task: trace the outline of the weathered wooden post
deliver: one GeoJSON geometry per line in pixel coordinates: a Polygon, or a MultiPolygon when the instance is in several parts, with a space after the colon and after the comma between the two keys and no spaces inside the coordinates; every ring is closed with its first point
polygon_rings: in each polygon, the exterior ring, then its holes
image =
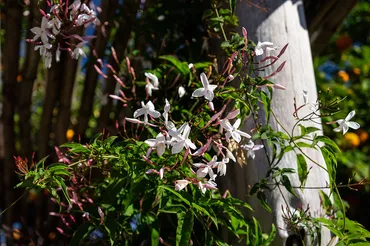
{"type": "MultiPolygon", "coordinates": [[[[270,80],[285,86],[288,90],[275,90],[274,92],[272,108],[283,126],[290,131],[296,121],[293,115],[294,109],[293,105],[295,96],[298,104],[303,104],[303,90],[308,91],[309,101],[315,101],[317,97],[316,87],[309,39],[302,1],[268,0],[258,1],[258,7],[250,4],[246,1],[238,1],[237,12],[240,22],[240,28],[245,27],[248,32],[248,38],[257,41],[269,41],[281,47],[289,42],[289,46],[282,58],[287,61],[284,70],[270,80]]],[[[298,197],[293,196],[281,185],[280,190],[276,188],[270,192],[266,192],[267,199],[273,211],[269,213],[262,208],[255,199],[249,199],[255,210],[253,215],[259,220],[265,231],[269,231],[273,222],[279,231],[274,245],[284,245],[291,234],[283,218],[283,208],[288,207],[294,211],[297,207],[309,208],[311,215],[316,217],[324,215],[318,189],[294,189],[298,197]]],[[[231,189],[233,194],[244,199],[249,192],[251,186],[266,176],[268,165],[265,153],[259,151],[254,160],[246,159],[247,165],[241,168],[237,165],[230,165],[228,170],[233,180],[228,180],[228,185],[231,189]]],[[[308,187],[325,187],[329,182],[328,174],[321,168],[307,159],[308,168],[311,168],[306,185],[308,187]]],[[[296,155],[292,153],[285,156],[281,162],[279,167],[297,168],[296,155]]],[[[308,156],[322,165],[325,166],[321,153],[313,150],[306,152],[308,156]]],[[[330,232],[324,228],[322,232],[321,245],[327,245],[331,238],[330,232]]],[[[293,187],[299,187],[300,183],[297,173],[289,176],[293,187]]],[[[282,130],[272,116],[269,124],[275,129],[282,130]]],[[[251,118],[246,125],[248,131],[255,126],[251,118]]],[[[271,74],[278,65],[266,69],[265,74],[271,74]]],[[[304,235],[308,239],[309,235],[304,235]]],[[[305,241],[309,244],[310,240],[305,241]]]]}

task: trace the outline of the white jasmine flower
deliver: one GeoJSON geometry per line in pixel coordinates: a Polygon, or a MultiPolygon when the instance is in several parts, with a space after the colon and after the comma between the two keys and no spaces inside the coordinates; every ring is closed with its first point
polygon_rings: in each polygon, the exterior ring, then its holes
{"type": "Polygon", "coordinates": [[[56,62],[59,62],[60,60],[60,55],[61,53],[59,45],[58,46],[56,52],[56,62]]]}
{"type": "Polygon", "coordinates": [[[185,95],[186,91],[184,87],[182,86],[181,85],[178,89],[178,94],[181,99],[184,95],[185,95]]]}
{"type": "Polygon", "coordinates": [[[50,27],[47,17],[43,16],[42,18],[41,27],[34,27],[31,29],[30,29],[35,35],[33,39],[31,40],[35,41],[39,38],[41,38],[42,42],[45,44],[49,43],[48,42],[48,36],[52,36],[51,35],[47,29],[50,27]]]}
{"type": "Polygon", "coordinates": [[[229,158],[225,157],[226,158],[223,158],[221,162],[216,162],[214,167],[217,167],[217,173],[221,176],[225,176],[226,174],[227,165],[225,164],[229,163],[229,158]]]}
{"type": "Polygon", "coordinates": [[[187,180],[176,180],[175,183],[175,189],[176,191],[180,191],[186,187],[189,183],[189,181],[187,180]]]}
{"type": "Polygon", "coordinates": [[[195,90],[192,94],[192,97],[200,97],[204,96],[208,101],[212,101],[214,97],[214,92],[213,92],[217,87],[217,85],[210,85],[206,75],[204,74],[206,73],[202,73],[200,76],[203,87],[204,88],[199,88],[195,90]]]}
{"type": "Polygon", "coordinates": [[[48,43],[43,43],[40,45],[35,45],[34,49],[35,51],[39,49],[40,53],[41,56],[45,56],[48,51],[48,50],[52,48],[52,45],[48,43]]]}
{"type": "Polygon", "coordinates": [[[152,96],[152,90],[159,90],[159,84],[158,77],[155,75],[151,73],[145,73],[145,75],[148,79],[145,88],[149,96],[152,96]]]}
{"type": "Polygon", "coordinates": [[[163,179],[165,168],[162,167],[159,172],[160,178],[161,179],[163,179]]]}
{"type": "Polygon", "coordinates": [[[284,85],[278,84],[273,84],[273,88],[277,89],[286,90],[286,87],[282,86],[284,85]]]}
{"type": "Polygon", "coordinates": [[[258,56],[262,55],[264,52],[268,55],[270,51],[279,49],[279,47],[278,46],[274,47],[272,42],[258,42],[255,48],[255,55],[258,56]]]}
{"type": "Polygon", "coordinates": [[[144,124],[145,126],[148,122],[148,115],[153,116],[151,117],[156,118],[160,117],[160,113],[157,111],[156,111],[154,106],[152,102],[150,101],[148,101],[146,105],[145,105],[143,101],[141,102],[142,108],[138,109],[134,112],[134,118],[136,118],[142,115],[144,115],[144,124]]]}
{"type": "Polygon", "coordinates": [[[208,180],[207,183],[203,184],[203,188],[204,187],[208,189],[217,189],[217,185],[214,181],[210,180],[208,180]]]}
{"type": "Polygon", "coordinates": [[[97,17],[94,16],[96,15],[90,14],[92,13],[87,14],[83,13],[84,14],[79,14],[76,20],[76,22],[78,26],[85,25],[85,27],[89,25],[91,20],[92,20],[97,17]]]}
{"type": "Polygon", "coordinates": [[[51,13],[55,11],[57,13],[59,13],[59,10],[61,6],[59,5],[61,4],[55,4],[55,5],[51,7],[50,12],[51,13]]]}
{"type": "Polygon", "coordinates": [[[162,117],[163,116],[165,120],[165,125],[168,121],[168,116],[170,108],[170,104],[168,100],[166,98],[165,101],[164,112],[162,113],[162,117]]]}
{"type": "Polygon", "coordinates": [[[189,123],[185,123],[176,131],[169,131],[169,134],[173,137],[171,145],[172,145],[172,154],[176,154],[182,151],[184,147],[186,149],[192,148],[190,149],[196,149],[196,147],[194,143],[189,139],[189,136],[191,128],[188,124],[189,123]]]}
{"type": "Polygon", "coordinates": [[[229,149],[225,148],[226,150],[226,158],[230,159],[235,162],[236,162],[236,158],[235,157],[229,149]]]}
{"type": "Polygon", "coordinates": [[[71,56],[73,56],[71,57],[77,60],[78,59],[80,55],[84,57],[86,57],[86,55],[82,48],[87,42],[88,41],[83,41],[77,44],[75,49],[73,51],[71,56]]]}
{"type": "Polygon", "coordinates": [[[53,19],[48,22],[48,24],[52,29],[53,34],[55,35],[59,34],[62,24],[62,22],[58,19],[60,18],[54,17],[53,19]]]}
{"type": "Polygon", "coordinates": [[[80,10],[89,14],[91,13],[91,11],[88,6],[84,3],[82,4],[80,9],[82,9],[80,10]]]}
{"type": "Polygon", "coordinates": [[[356,122],[352,121],[348,121],[355,116],[355,112],[354,110],[350,112],[345,119],[341,119],[336,121],[339,125],[339,127],[335,128],[334,131],[337,132],[343,131],[343,135],[351,128],[356,130],[356,129],[360,128],[360,125],[356,122]]]}
{"type": "Polygon", "coordinates": [[[214,106],[213,102],[209,101],[211,102],[208,102],[208,105],[211,110],[214,111],[214,106]]]}
{"type": "Polygon", "coordinates": [[[249,140],[249,142],[245,145],[241,145],[241,148],[245,149],[247,152],[247,158],[250,157],[253,159],[255,158],[255,151],[263,148],[265,146],[261,145],[255,145],[253,141],[249,140]]]}
{"type": "Polygon", "coordinates": [[[214,173],[212,168],[216,167],[217,163],[217,156],[213,156],[212,160],[206,164],[204,163],[194,163],[193,165],[198,168],[197,172],[196,173],[198,178],[204,178],[207,174],[210,176],[210,180],[215,180],[216,176],[214,173]]]}
{"type": "Polygon", "coordinates": [[[144,74],[156,88],[157,86],[158,88],[159,84],[158,77],[155,75],[151,73],[144,73],[144,74]]]}
{"type": "Polygon", "coordinates": [[[203,194],[205,194],[206,190],[206,186],[205,188],[203,184],[200,180],[197,184],[199,189],[200,189],[203,194]]]}
{"type": "Polygon", "coordinates": [[[310,102],[308,102],[308,92],[307,90],[303,90],[303,95],[304,105],[308,105],[310,110],[313,112],[315,112],[319,110],[319,103],[315,102],[316,103],[310,102]]]}
{"type": "Polygon", "coordinates": [[[147,144],[151,147],[156,148],[157,154],[159,156],[163,155],[163,154],[165,151],[167,142],[165,136],[161,133],[159,133],[156,137],[155,139],[148,139],[144,142],[147,144]]]}
{"type": "Polygon", "coordinates": [[[232,137],[238,144],[241,140],[241,136],[248,138],[250,138],[252,137],[248,134],[242,131],[238,130],[239,127],[241,123],[241,120],[239,119],[238,118],[232,126],[228,120],[224,120],[221,122],[221,126],[227,131],[225,135],[228,142],[230,141],[230,137],[232,137]]]}
{"type": "Polygon", "coordinates": [[[220,119],[218,123],[219,123],[220,127],[219,125],[219,132],[222,133],[223,131],[223,126],[221,125],[226,124],[222,122],[227,121],[229,121],[227,120],[233,119],[239,115],[240,114],[240,110],[239,109],[235,109],[237,110],[234,110],[229,113],[228,114],[224,119],[220,119]]]}
{"type": "Polygon", "coordinates": [[[52,53],[50,52],[48,52],[44,54],[44,64],[46,68],[50,68],[52,63],[52,53]]]}
{"type": "Polygon", "coordinates": [[[81,4],[80,0],[76,0],[70,5],[69,9],[71,9],[71,14],[74,15],[75,15],[79,8],[80,8],[81,4]]]}
{"type": "Polygon", "coordinates": [[[170,109],[170,104],[168,100],[166,98],[165,100],[166,104],[165,102],[164,112],[162,114],[163,118],[164,116],[165,121],[165,125],[168,130],[176,131],[176,128],[173,122],[169,121],[168,122],[168,117],[170,109]]]}

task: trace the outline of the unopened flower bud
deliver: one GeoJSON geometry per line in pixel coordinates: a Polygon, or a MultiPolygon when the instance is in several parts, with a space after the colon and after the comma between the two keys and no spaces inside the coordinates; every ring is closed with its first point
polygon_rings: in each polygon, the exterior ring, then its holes
{"type": "Polygon", "coordinates": [[[184,87],[182,86],[181,85],[178,89],[178,93],[180,98],[181,98],[185,95],[186,91],[184,87]]]}

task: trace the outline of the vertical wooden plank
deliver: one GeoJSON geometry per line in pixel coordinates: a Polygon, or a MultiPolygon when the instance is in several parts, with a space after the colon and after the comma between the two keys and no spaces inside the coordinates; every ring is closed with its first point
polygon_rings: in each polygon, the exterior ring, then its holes
{"type": "MultiPolygon", "coordinates": [[[[303,103],[302,89],[308,90],[310,102],[316,100],[317,96],[310,45],[302,1],[270,0],[260,0],[258,8],[248,4],[248,1],[238,2],[237,11],[240,22],[240,28],[245,27],[251,40],[264,42],[269,41],[281,47],[288,43],[290,44],[281,61],[287,60],[285,67],[278,75],[270,79],[274,82],[281,84],[288,90],[275,90],[274,92],[272,108],[282,124],[286,129],[291,130],[296,121],[293,115],[294,109],[293,105],[295,96],[299,105],[303,103]]],[[[265,231],[269,231],[272,221],[277,227],[279,233],[273,245],[284,245],[290,233],[283,219],[282,206],[288,207],[293,210],[302,205],[304,210],[309,205],[311,216],[318,216],[325,215],[320,203],[319,190],[307,189],[302,192],[299,188],[295,190],[299,198],[293,196],[282,186],[282,195],[277,188],[266,194],[273,213],[266,212],[254,199],[249,200],[256,207],[253,215],[260,221],[265,231]]],[[[261,179],[265,177],[268,169],[268,165],[265,153],[260,150],[254,160],[248,159],[246,168],[241,169],[237,165],[233,165],[237,169],[235,178],[229,181],[232,187],[236,188],[235,193],[242,198],[246,196],[249,191],[248,187],[252,186],[261,179]]],[[[329,180],[327,173],[315,164],[308,162],[309,167],[312,167],[306,186],[321,186],[325,187],[329,180]]],[[[279,165],[280,168],[297,168],[295,154],[287,154],[279,165]]],[[[306,153],[316,161],[325,166],[321,153],[312,151],[306,153]]],[[[326,245],[330,240],[330,232],[324,230],[322,236],[322,245],[326,245]]],[[[293,186],[299,187],[300,183],[297,174],[289,176],[293,186]]],[[[282,130],[279,124],[272,118],[270,124],[275,130],[282,130]]],[[[265,70],[265,75],[270,74],[277,68],[278,64],[265,70]]],[[[250,130],[255,126],[251,119],[247,122],[246,129],[250,130]]]]}
{"type": "MultiPolygon", "coordinates": [[[[5,202],[5,206],[8,207],[12,202],[14,198],[13,186],[15,178],[15,166],[13,156],[16,154],[15,143],[16,136],[14,131],[15,127],[14,117],[17,98],[17,93],[16,89],[19,63],[20,41],[21,35],[22,13],[23,8],[18,0],[9,0],[5,2],[5,19],[4,17],[5,36],[2,61],[3,67],[3,113],[2,117],[4,126],[3,131],[4,144],[5,158],[4,163],[3,188],[4,192],[2,196],[5,202]]],[[[10,225],[12,221],[12,213],[13,209],[11,208],[5,214],[5,224],[10,225]]]]}

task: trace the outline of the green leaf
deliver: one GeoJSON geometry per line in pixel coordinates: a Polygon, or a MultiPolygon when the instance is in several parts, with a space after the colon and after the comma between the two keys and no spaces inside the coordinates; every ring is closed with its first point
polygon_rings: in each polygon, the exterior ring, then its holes
{"type": "Polygon", "coordinates": [[[338,146],[334,141],[329,138],[325,136],[317,136],[316,139],[317,140],[324,143],[329,146],[335,151],[339,153],[341,152],[340,148],[338,146]]]}
{"type": "Polygon", "coordinates": [[[324,192],[320,190],[319,193],[320,191],[321,202],[322,200],[323,206],[326,209],[332,209],[333,204],[332,203],[328,195],[324,192]]]}
{"type": "Polygon", "coordinates": [[[232,47],[232,46],[229,41],[223,41],[221,44],[221,48],[227,48],[232,47]]]}
{"type": "Polygon", "coordinates": [[[89,236],[89,235],[94,229],[93,225],[86,223],[87,224],[82,224],[74,233],[72,237],[70,242],[70,246],[77,246],[81,245],[81,241],[85,238],[89,236]]]}
{"type": "Polygon", "coordinates": [[[31,178],[27,178],[29,179],[24,180],[16,185],[14,188],[26,187],[30,187],[33,183],[33,179],[31,178]]]}
{"type": "Polygon", "coordinates": [[[194,221],[194,217],[193,213],[189,210],[189,211],[185,213],[181,213],[177,214],[178,219],[178,223],[176,233],[176,246],[185,246],[189,245],[193,228],[194,221]]]}
{"type": "Polygon", "coordinates": [[[311,127],[311,126],[306,127],[300,124],[299,125],[301,132],[301,134],[299,135],[304,136],[311,133],[316,131],[320,131],[320,129],[315,127],[311,127]]]}
{"type": "Polygon", "coordinates": [[[158,246],[159,244],[159,237],[160,237],[159,233],[158,228],[154,227],[152,227],[151,232],[151,245],[154,246],[158,246]]]}
{"type": "Polygon", "coordinates": [[[104,141],[104,144],[108,147],[110,147],[118,137],[116,136],[112,136],[108,138],[104,141]]]}
{"type": "Polygon", "coordinates": [[[166,213],[175,214],[180,213],[186,211],[187,208],[184,206],[180,204],[175,204],[177,205],[171,204],[169,205],[164,207],[158,210],[158,213],[166,213]]]}
{"type": "Polygon", "coordinates": [[[309,144],[305,142],[299,142],[295,143],[295,145],[301,148],[312,148],[311,144],[309,144]]]}
{"type": "Polygon", "coordinates": [[[174,65],[183,75],[187,75],[190,71],[188,67],[188,64],[184,62],[181,62],[177,57],[170,55],[163,55],[165,56],[160,56],[159,59],[167,60],[168,61],[174,65]]]}
{"type": "Polygon", "coordinates": [[[214,14],[214,11],[212,9],[208,9],[204,11],[203,15],[202,20],[208,19],[210,17],[214,14]]]}
{"type": "Polygon", "coordinates": [[[131,216],[134,214],[134,205],[132,204],[130,204],[126,209],[124,212],[124,216],[130,217],[131,216]]]}
{"type": "Polygon", "coordinates": [[[239,218],[238,218],[234,216],[230,215],[230,217],[231,225],[234,231],[235,231],[239,228],[240,222],[239,218]]]}
{"type": "Polygon", "coordinates": [[[191,202],[186,199],[179,193],[172,188],[167,186],[162,185],[162,186],[157,187],[160,188],[161,188],[166,190],[169,191],[175,195],[186,204],[189,206],[190,206],[191,202]]]}
{"type": "Polygon", "coordinates": [[[55,178],[55,181],[60,187],[69,205],[71,205],[71,201],[69,196],[67,190],[64,180],[60,177],[58,176],[53,178],[55,178]]]}
{"type": "Polygon", "coordinates": [[[355,243],[352,243],[349,245],[354,246],[370,246],[370,242],[359,242],[355,243]]]}
{"type": "Polygon", "coordinates": [[[222,23],[224,23],[224,17],[220,16],[218,17],[216,17],[210,18],[210,21],[222,23]]]}
{"type": "Polygon", "coordinates": [[[71,149],[69,150],[70,152],[79,153],[89,153],[90,151],[87,147],[81,144],[77,143],[66,143],[62,145],[59,147],[63,147],[71,149]]]}
{"type": "Polygon", "coordinates": [[[329,151],[326,147],[321,147],[320,149],[326,164],[326,167],[329,175],[330,181],[330,186],[335,183],[336,171],[337,166],[336,165],[336,158],[333,153],[329,151]]]}
{"type": "MultiPolygon", "coordinates": [[[[261,90],[260,95],[261,100],[264,106],[266,118],[266,122],[269,122],[270,115],[271,103],[271,99],[265,92],[261,90]]],[[[263,139],[262,136],[261,139],[263,139]]]]}
{"type": "Polygon", "coordinates": [[[276,234],[276,228],[274,224],[272,224],[271,232],[270,233],[266,239],[264,241],[264,245],[271,245],[271,244],[275,238],[276,234]]]}
{"type": "Polygon", "coordinates": [[[257,194],[257,198],[259,201],[262,207],[266,209],[268,212],[272,213],[272,209],[269,206],[267,202],[267,199],[265,194],[261,191],[260,190],[257,194]]]}
{"type": "Polygon", "coordinates": [[[297,197],[297,196],[293,189],[289,179],[288,176],[284,175],[282,175],[281,180],[281,181],[284,186],[288,191],[289,192],[293,195],[297,197]]]}
{"type": "Polygon", "coordinates": [[[36,171],[40,168],[44,169],[44,164],[46,160],[48,157],[47,155],[46,157],[42,158],[35,166],[37,167],[35,169],[36,171]]]}
{"type": "Polygon", "coordinates": [[[205,214],[206,215],[212,220],[218,230],[218,224],[216,219],[213,215],[212,217],[211,214],[204,208],[195,203],[192,203],[193,208],[194,208],[200,212],[205,214]]]}
{"type": "Polygon", "coordinates": [[[308,174],[309,173],[307,164],[305,158],[302,154],[297,154],[297,167],[299,179],[301,183],[301,186],[304,186],[307,180],[308,174]]]}
{"type": "Polygon", "coordinates": [[[195,69],[206,68],[207,68],[213,64],[210,62],[197,62],[199,63],[195,63],[193,64],[195,69]]]}
{"type": "Polygon", "coordinates": [[[47,167],[48,168],[46,169],[54,175],[62,175],[71,176],[71,174],[65,169],[68,169],[68,166],[64,164],[60,163],[54,163],[56,164],[52,164],[47,167]]]}
{"type": "Polygon", "coordinates": [[[340,228],[339,230],[336,225],[335,225],[333,221],[325,218],[316,218],[315,220],[321,223],[326,227],[334,234],[340,238],[342,238],[344,236],[340,228]]]}
{"type": "Polygon", "coordinates": [[[254,245],[261,245],[262,233],[261,228],[258,221],[253,217],[254,229],[254,239],[255,237],[254,245]]]}

